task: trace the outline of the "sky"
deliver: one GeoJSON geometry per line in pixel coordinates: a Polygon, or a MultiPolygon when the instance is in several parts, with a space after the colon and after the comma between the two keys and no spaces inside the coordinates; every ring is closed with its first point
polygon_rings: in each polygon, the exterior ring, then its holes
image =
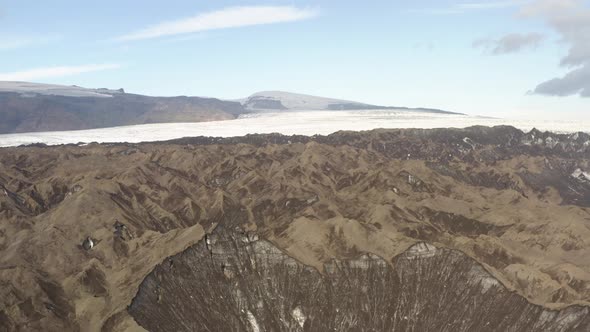
{"type": "Polygon", "coordinates": [[[590,0],[457,0],[289,1],[196,1],[180,0],[76,1],[0,0],[0,79],[85,86],[91,88],[124,88],[127,92],[158,96],[192,95],[231,99],[243,98],[259,91],[279,90],[352,100],[379,105],[436,108],[476,115],[525,119],[587,119],[590,115],[590,0]]]}

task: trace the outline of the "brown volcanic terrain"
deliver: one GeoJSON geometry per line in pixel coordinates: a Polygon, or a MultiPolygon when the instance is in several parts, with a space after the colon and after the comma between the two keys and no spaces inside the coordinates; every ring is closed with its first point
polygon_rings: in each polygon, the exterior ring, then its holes
{"type": "Polygon", "coordinates": [[[332,328],[363,331],[368,321],[374,330],[439,328],[443,330],[586,330],[590,325],[590,135],[558,135],[535,131],[524,133],[511,127],[474,127],[465,129],[409,130],[378,130],[367,132],[342,132],[326,136],[253,135],[239,138],[190,138],[161,143],[43,147],[37,146],[0,149],[0,330],[143,330],[138,324],[150,330],[204,330],[207,326],[237,330],[313,330],[332,328]],[[95,247],[87,251],[80,246],[87,235],[94,239],[95,247]],[[360,314],[343,317],[340,312],[360,314]],[[188,315],[185,308],[197,308],[188,315]],[[352,304],[346,298],[360,299],[352,304]]]}

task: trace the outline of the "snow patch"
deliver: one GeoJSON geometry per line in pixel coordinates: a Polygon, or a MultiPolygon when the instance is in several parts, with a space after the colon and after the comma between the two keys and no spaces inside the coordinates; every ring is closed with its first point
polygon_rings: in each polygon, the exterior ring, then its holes
{"type": "Polygon", "coordinates": [[[255,317],[252,313],[252,312],[248,310],[247,312],[247,316],[248,320],[249,321],[253,332],[260,332],[260,328],[255,317]]]}
{"type": "Polygon", "coordinates": [[[474,149],[475,149],[475,144],[469,137],[465,137],[464,139],[463,137],[463,142],[469,145],[474,149]]]}
{"type": "Polygon", "coordinates": [[[478,284],[481,288],[481,293],[483,294],[487,292],[492,287],[500,285],[500,283],[486,271],[480,266],[476,265],[469,271],[469,279],[474,283],[478,284]]]}
{"type": "Polygon", "coordinates": [[[404,257],[408,259],[424,258],[429,257],[433,257],[437,252],[438,251],[436,247],[427,243],[422,242],[414,245],[407,250],[404,254],[404,257]]]}
{"type": "Polygon", "coordinates": [[[301,328],[303,328],[304,325],[307,318],[306,317],[300,307],[296,307],[296,308],[292,310],[291,314],[292,318],[296,321],[301,328]]]}
{"type": "Polygon", "coordinates": [[[553,137],[549,137],[545,139],[545,144],[551,148],[553,148],[558,144],[558,140],[556,139],[551,138],[553,137]]]}
{"type": "Polygon", "coordinates": [[[570,175],[574,178],[583,181],[590,181],[590,173],[586,172],[585,172],[581,169],[579,168],[577,169],[570,175]]]}

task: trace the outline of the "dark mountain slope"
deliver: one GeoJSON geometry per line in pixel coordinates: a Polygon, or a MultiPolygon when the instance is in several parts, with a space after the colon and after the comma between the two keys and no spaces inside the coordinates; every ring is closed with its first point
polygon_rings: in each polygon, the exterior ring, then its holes
{"type": "Polygon", "coordinates": [[[108,127],[138,124],[171,122],[195,122],[232,119],[244,111],[239,103],[218,100],[211,98],[185,97],[151,97],[124,93],[111,95],[113,97],[79,97],[47,95],[24,96],[18,93],[5,92],[0,94],[0,133],[30,132],[39,131],[73,130],[108,127]]]}

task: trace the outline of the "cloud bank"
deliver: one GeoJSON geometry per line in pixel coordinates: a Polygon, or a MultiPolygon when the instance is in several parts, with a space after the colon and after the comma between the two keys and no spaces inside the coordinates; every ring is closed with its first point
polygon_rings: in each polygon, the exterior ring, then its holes
{"type": "Polygon", "coordinates": [[[291,6],[242,6],[240,7],[230,7],[216,11],[200,14],[196,16],[157,24],[138,31],[120,36],[114,39],[120,41],[129,41],[149,39],[167,36],[199,32],[211,30],[242,27],[258,25],[298,21],[308,19],[317,15],[316,10],[298,8],[291,6]]]}
{"type": "Polygon", "coordinates": [[[0,81],[28,81],[51,78],[67,76],[79,74],[120,68],[120,65],[116,64],[88,64],[90,65],[72,66],[62,66],[37,68],[21,71],[5,73],[0,73],[0,81]]]}
{"type": "Polygon", "coordinates": [[[590,97],[590,66],[586,65],[573,70],[560,78],[555,78],[539,84],[535,89],[534,93],[545,95],[562,96],[560,97],[578,94],[582,97],[590,97]]]}
{"type": "Polygon", "coordinates": [[[487,38],[478,40],[473,43],[473,46],[477,48],[483,48],[486,52],[494,55],[498,55],[511,53],[515,53],[528,48],[534,48],[538,47],[544,38],[542,34],[536,33],[523,34],[513,33],[503,36],[502,38],[496,39],[487,38]]]}
{"type": "Polygon", "coordinates": [[[569,45],[568,53],[561,60],[560,65],[570,70],[563,76],[540,83],[532,92],[543,95],[562,96],[578,95],[582,97],[590,97],[590,8],[587,1],[579,0],[539,0],[523,8],[521,15],[525,17],[539,17],[545,20],[560,36],[563,42],[569,45]]]}

